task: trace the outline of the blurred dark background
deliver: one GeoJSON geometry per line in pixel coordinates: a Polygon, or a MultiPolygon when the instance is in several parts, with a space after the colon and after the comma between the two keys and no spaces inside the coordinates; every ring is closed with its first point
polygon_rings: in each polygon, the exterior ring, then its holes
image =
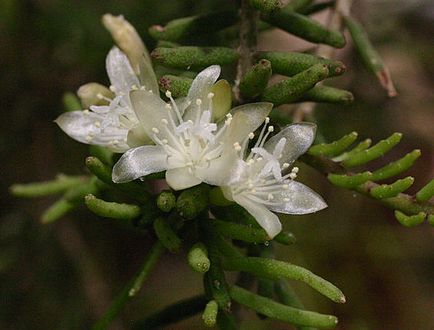
{"type": "MultiPolygon", "coordinates": [[[[1,156],[0,285],[0,329],[86,329],[106,309],[112,298],[140,265],[149,247],[149,238],[120,227],[106,219],[96,218],[83,208],[53,224],[44,226],[39,223],[39,216],[55,199],[22,200],[11,197],[7,189],[12,183],[48,180],[59,172],[71,174],[83,173],[87,148],[66,136],[52,121],[62,112],[62,94],[90,81],[107,82],[103,61],[113,42],[100,23],[100,16],[107,12],[124,15],[137,29],[151,49],[155,46],[146,34],[148,26],[176,18],[222,8],[223,1],[153,1],[147,0],[101,1],[43,0],[37,1],[1,0],[0,5],[0,44],[1,156]]],[[[346,305],[337,306],[303,285],[294,284],[309,309],[338,315],[340,322],[338,329],[434,329],[434,229],[426,224],[410,229],[402,227],[393,217],[393,212],[366,198],[331,186],[313,170],[302,166],[301,179],[326,198],[330,208],[313,216],[284,218],[285,226],[297,233],[297,245],[277,249],[277,256],[303,266],[338,285],[348,297],[346,305]]],[[[371,137],[375,142],[397,131],[404,133],[403,141],[389,156],[373,165],[381,165],[416,148],[422,149],[422,157],[406,175],[416,176],[415,192],[434,175],[434,99],[433,94],[434,50],[433,37],[434,7],[432,1],[398,1],[370,0],[357,5],[357,12],[390,69],[399,93],[397,98],[389,99],[373,77],[365,71],[349,45],[337,54],[350,70],[342,77],[334,79],[334,84],[353,91],[357,100],[353,106],[318,106],[316,113],[322,134],[331,141],[355,129],[361,138],[371,137]]],[[[138,319],[172,302],[201,292],[201,278],[186,267],[185,255],[163,257],[140,296],[129,305],[113,329],[129,328],[130,321],[138,319]]],[[[312,46],[273,30],[260,36],[260,47],[270,49],[301,49],[312,46]]],[[[247,312],[244,329],[291,329],[287,325],[270,321],[259,323],[247,312]]],[[[173,325],[168,329],[202,329],[200,318],[196,318],[173,325]]]]}

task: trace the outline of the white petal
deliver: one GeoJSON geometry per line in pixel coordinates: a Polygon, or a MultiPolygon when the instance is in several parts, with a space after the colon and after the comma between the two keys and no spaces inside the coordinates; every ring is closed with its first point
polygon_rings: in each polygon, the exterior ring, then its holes
{"type": "Polygon", "coordinates": [[[203,104],[201,105],[202,109],[206,106],[207,96],[214,84],[217,80],[220,74],[221,70],[220,66],[216,65],[212,65],[199,73],[193,81],[187,96],[187,100],[191,102],[190,106],[187,109],[184,116],[184,120],[195,120],[197,112],[199,108],[196,104],[196,99],[201,99],[203,104]]]}
{"type": "Polygon", "coordinates": [[[269,209],[275,212],[290,214],[297,214],[297,215],[313,213],[318,211],[327,207],[327,205],[323,199],[315,192],[308,187],[301,183],[296,181],[289,181],[288,184],[289,188],[284,190],[282,188],[282,194],[275,194],[273,201],[281,204],[277,206],[269,206],[269,209]],[[285,202],[284,198],[287,199],[289,200],[285,202]]]}
{"type": "Polygon", "coordinates": [[[119,183],[131,181],[146,175],[166,170],[167,166],[166,158],[167,156],[161,147],[157,146],[144,146],[132,149],[125,152],[113,168],[112,177],[113,182],[119,183]]]}
{"type": "Polygon", "coordinates": [[[273,238],[282,230],[282,226],[277,216],[266,208],[263,204],[259,204],[250,200],[246,197],[239,195],[233,195],[234,199],[236,203],[237,203],[247,210],[256,220],[261,227],[266,231],[271,240],[273,238]]]}
{"type": "Polygon", "coordinates": [[[181,168],[170,169],[166,171],[166,181],[169,186],[175,190],[180,190],[189,188],[199,184],[203,181],[191,174],[187,167],[179,167],[181,168]]]}
{"type": "Polygon", "coordinates": [[[130,98],[132,107],[144,129],[145,133],[151,138],[152,138],[154,134],[152,130],[154,127],[159,129],[162,135],[158,135],[164,138],[165,134],[161,128],[163,119],[168,120],[169,116],[169,111],[173,111],[165,108],[166,104],[161,98],[153,93],[147,91],[139,90],[135,90],[130,93],[130,98]]]}
{"type": "Polygon", "coordinates": [[[127,143],[131,148],[141,146],[147,144],[152,144],[152,141],[145,132],[143,127],[140,125],[136,125],[136,126],[129,130],[128,132],[127,139],[127,143]]]}
{"type": "Polygon", "coordinates": [[[121,92],[127,95],[132,88],[133,85],[139,87],[140,83],[132,68],[128,59],[125,54],[116,47],[113,47],[107,56],[106,61],[106,69],[111,83],[115,88],[115,93],[118,94],[121,92]]]}
{"type": "Polygon", "coordinates": [[[143,54],[142,59],[139,63],[139,75],[140,83],[143,87],[144,85],[147,90],[152,90],[153,93],[158,94],[159,92],[159,88],[155,72],[154,72],[151,61],[146,58],[145,54],[143,54]]]}
{"type": "Polygon", "coordinates": [[[232,103],[232,90],[230,85],[225,79],[221,79],[212,86],[211,91],[214,95],[212,99],[212,107],[213,105],[212,114],[212,121],[216,123],[223,119],[226,114],[230,111],[232,103]]]}
{"type": "Polygon", "coordinates": [[[123,152],[129,149],[128,145],[124,142],[129,130],[116,127],[108,127],[104,130],[101,131],[95,124],[103,122],[105,115],[94,113],[90,111],[73,111],[71,112],[67,112],[59,116],[55,121],[64,132],[77,141],[87,144],[99,145],[104,146],[115,152],[123,152]],[[116,140],[120,142],[115,145],[111,143],[116,140]]]}
{"type": "Polygon", "coordinates": [[[187,98],[193,101],[199,98],[207,97],[209,90],[217,80],[220,74],[221,70],[220,65],[213,65],[201,71],[195,78],[189,90],[187,98]]]}
{"type": "Polygon", "coordinates": [[[263,123],[265,119],[271,111],[273,104],[264,102],[260,102],[258,103],[254,103],[242,105],[235,108],[230,112],[232,116],[232,121],[225,134],[224,142],[225,146],[232,147],[235,142],[241,143],[244,139],[246,139],[249,133],[253,132],[263,123]]]}
{"type": "Polygon", "coordinates": [[[239,159],[236,153],[232,152],[233,153],[228,153],[224,156],[211,161],[209,167],[205,168],[199,168],[194,171],[194,175],[199,178],[204,182],[212,185],[219,186],[223,186],[228,185],[234,181],[238,181],[241,174],[245,173],[244,165],[245,163],[241,161],[237,161],[239,159]]]}
{"type": "Polygon", "coordinates": [[[285,146],[282,151],[282,156],[279,160],[281,165],[286,162],[290,164],[294,162],[298,157],[306,152],[312,143],[315,137],[316,129],[316,125],[312,123],[296,123],[298,124],[293,124],[286,127],[267,141],[264,146],[264,147],[268,152],[273,153],[275,147],[279,142],[282,138],[286,138],[286,142],[285,146]]]}

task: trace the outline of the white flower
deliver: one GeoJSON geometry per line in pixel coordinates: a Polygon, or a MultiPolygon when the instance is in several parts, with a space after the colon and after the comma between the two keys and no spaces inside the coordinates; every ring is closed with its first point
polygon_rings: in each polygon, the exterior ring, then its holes
{"type": "Polygon", "coordinates": [[[133,180],[152,173],[166,170],[166,180],[169,186],[176,190],[188,188],[203,182],[215,185],[223,185],[232,175],[231,171],[237,155],[233,150],[232,146],[236,141],[245,139],[249,133],[259,127],[273,107],[270,103],[259,103],[243,105],[234,109],[226,115],[226,119],[219,124],[212,122],[214,107],[214,95],[211,90],[220,74],[220,66],[213,65],[199,73],[194,80],[186,98],[175,101],[168,91],[166,95],[171,100],[167,104],[155,94],[143,90],[131,91],[130,96],[132,105],[146,134],[155,142],[156,146],[143,146],[128,150],[120,159],[113,169],[112,178],[114,182],[124,182],[133,180]]]}
{"type": "MultiPolygon", "coordinates": [[[[274,130],[273,126],[268,126],[269,119],[267,118],[255,145],[246,157],[248,139],[235,144],[234,149],[238,150],[238,159],[237,172],[228,186],[222,187],[225,197],[237,203],[248,211],[271,238],[278,234],[281,230],[281,224],[277,216],[271,211],[289,214],[305,214],[315,212],[327,207],[323,199],[309,188],[295,180],[299,168],[294,167],[289,171],[291,164],[302,154],[307,151],[314,139],[316,127],[314,124],[304,123],[289,125],[266,142],[268,135],[274,130]]],[[[250,133],[249,139],[253,139],[254,135],[250,133]]]]}
{"type": "Polygon", "coordinates": [[[106,59],[106,68],[111,83],[110,90],[116,95],[111,99],[99,94],[100,99],[104,100],[109,104],[100,106],[94,105],[90,106],[90,110],[67,112],[58,117],[55,121],[65,133],[76,140],[83,143],[98,145],[107,147],[114,152],[124,152],[134,146],[149,141],[141,128],[140,129],[138,118],[132,109],[129,94],[131,90],[145,88],[141,83],[140,77],[135,74],[126,55],[120,51],[117,47],[113,47],[110,51],[106,59]]]}

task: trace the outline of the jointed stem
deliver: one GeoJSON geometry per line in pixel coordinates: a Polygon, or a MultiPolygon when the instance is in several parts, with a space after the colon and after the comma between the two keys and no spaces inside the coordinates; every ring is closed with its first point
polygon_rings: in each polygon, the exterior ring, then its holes
{"type": "Polygon", "coordinates": [[[92,330],[102,330],[107,328],[110,324],[123,309],[127,303],[140,289],[147,278],[151,270],[164,250],[164,248],[158,240],[151,249],[145,261],[141,267],[139,271],[117,296],[114,300],[111,305],[107,311],[97,323],[93,326],[92,330]]]}

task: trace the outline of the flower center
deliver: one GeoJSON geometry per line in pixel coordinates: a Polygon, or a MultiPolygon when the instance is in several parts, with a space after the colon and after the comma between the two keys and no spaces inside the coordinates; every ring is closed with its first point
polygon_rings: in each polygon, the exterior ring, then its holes
{"type": "MultiPolygon", "coordinates": [[[[191,172],[198,168],[205,168],[209,167],[211,161],[221,156],[224,146],[218,141],[228,125],[230,125],[232,116],[228,114],[224,125],[218,129],[216,124],[211,122],[212,114],[212,101],[214,94],[210,92],[207,96],[206,104],[200,99],[195,100],[195,108],[189,110],[193,113],[192,119],[184,120],[183,115],[178,106],[172,97],[171,92],[167,90],[166,95],[171,102],[165,105],[168,112],[167,118],[162,119],[158,127],[153,127],[153,137],[154,142],[164,148],[167,155],[168,168],[189,167],[191,172]]],[[[191,107],[191,101],[186,105],[191,107]]]]}
{"type": "MultiPolygon", "coordinates": [[[[244,162],[245,168],[245,176],[243,180],[231,186],[232,195],[241,194],[256,202],[271,206],[281,204],[282,200],[274,201],[284,193],[288,188],[289,181],[295,179],[299,170],[298,167],[293,167],[290,172],[282,176],[282,172],[289,168],[289,163],[280,163],[281,156],[286,143],[286,138],[281,138],[275,146],[272,154],[263,147],[270,133],[274,131],[274,127],[269,125],[269,118],[266,118],[264,125],[254,146],[247,157],[243,160],[246,148],[249,140],[253,139],[255,133],[250,133],[248,137],[241,144],[237,142],[234,145],[235,150],[239,152],[240,160],[244,162]]],[[[284,197],[282,201],[289,201],[288,197],[284,197]]]]}

